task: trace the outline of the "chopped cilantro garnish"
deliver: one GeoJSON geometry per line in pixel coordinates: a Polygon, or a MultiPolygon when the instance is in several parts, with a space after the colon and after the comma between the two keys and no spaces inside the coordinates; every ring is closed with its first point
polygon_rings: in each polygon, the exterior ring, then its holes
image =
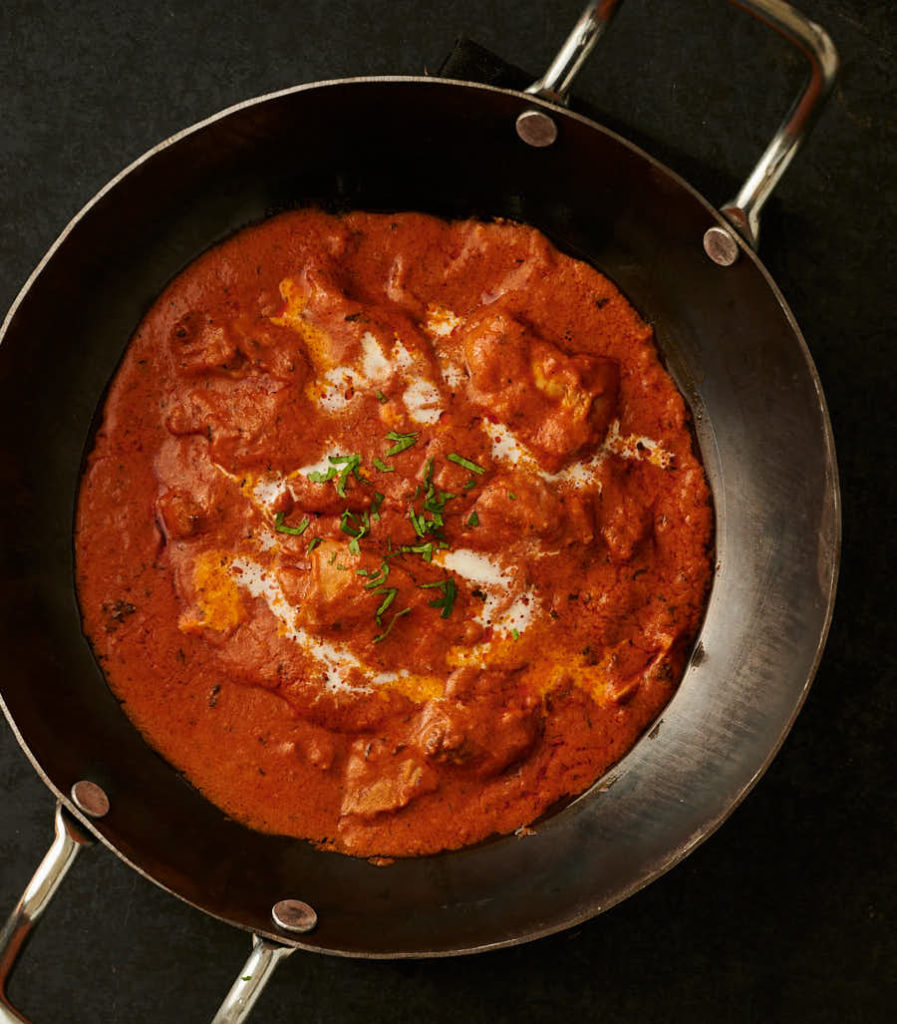
{"type": "Polygon", "coordinates": [[[374,467],[381,472],[395,472],[395,467],[390,466],[385,463],[378,457],[375,457],[371,460],[374,467]]]}
{"type": "Polygon", "coordinates": [[[446,457],[448,460],[478,475],[485,473],[485,469],[468,459],[456,453],[448,453],[446,457]]]}
{"type": "Polygon", "coordinates": [[[393,456],[402,452],[409,448],[415,444],[415,440],[406,438],[399,441],[384,453],[388,456],[393,456]]]}
{"type": "Polygon", "coordinates": [[[338,556],[338,551],[334,551],[331,557],[328,562],[328,565],[333,565],[333,564],[338,556]]]}
{"type": "Polygon", "coordinates": [[[411,608],[406,608],[394,614],[386,630],[381,634],[373,638],[373,643],[378,643],[384,640],[388,636],[398,619],[410,613],[411,608]]]}
{"type": "Polygon", "coordinates": [[[357,479],[361,479],[359,469],[361,462],[361,457],[358,453],[350,455],[329,456],[330,464],[342,466],[337,480],[336,489],[340,497],[345,497],[346,493],[345,489],[350,473],[357,479]]]}
{"type": "Polygon", "coordinates": [[[415,501],[423,494],[422,507],[424,511],[430,513],[430,518],[412,507],[408,512],[408,516],[418,536],[423,537],[428,533],[436,535],[439,540],[438,533],[445,524],[445,509],[447,502],[459,496],[439,489],[433,483],[434,466],[435,460],[431,457],[427,462],[425,472],[424,485],[417,485],[411,500],[415,501]]]}
{"type": "Polygon", "coordinates": [[[475,527],[479,525],[479,519],[478,515],[475,511],[472,512],[467,521],[467,525],[471,527],[475,527]]]}
{"type": "Polygon", "coordinates": [[[322,538],[319,536],[315,536],[310,542],[307,549],[307,552],[310,553],[319,545],[322,543],[322,538]]]}
{"type": "Polygon", "coordinates": [[[396,442],[391,448],[386,451],[386,456],[392,456],[402,452],[414,445],[416,442],[418,434],[414,432],[402,434],[394,431],[389,431],[386,435],[387,440],[396,442]]]}
{"type": "Polygon", "coordinates": [[[386,594],[383,600],[375,613],[375,617],[379,626],[381,623],[381,616],[389,607],[393,602],[398,592],[398,588],[380,587],[372,591],[375,594],[386,594]]]}
{"type": "Polygon", "coordinates": [[[516,642],[518,640],[520,635],[518,629],[516,628],[512,628],[511,633],[512,637],[516,642]]]}
{"type": "Polygon", "coordinates": [[[375,491],[374,494],[370,509],[370,514],[373,519],[379,521],[381,518],[379,510],[385,496],[382,492],[375,491]]]}
{"type": "Polygon", "coordinates": [[[380,390],[376,392],[378,400],[382,403],[386,403],[388,400],[387,396],[380,390]]]}
{"type": "Polygon", "coordinates": [[[359,539],[367,535],[370,531],[370,513],[365,509],[360,516],[348,509],[341,514],[340,530],[351,537],[348,548],[351,554],[356,555],[360,553],[359,539]]]}
{"type": "Polygon", "coordinates": [[[361,455],[357,454],[329,456],[328,460],[330,465],[326,472],[314,470],[307,474],[307,478],[314,483],[325,483],[337,478],[336,489],[340,497],[346,497],[346,484],[351,473],[356,479],[362,480],[359,470],[361,463],[361,455]],[[339,465],[342,469],[336,469],[339,465]]]}
{"type": "Polygon", "coordinates": [[[307,529],[310,524],[309,518],[306,515],[298,527],[292,527],[284,524],[285,513],[281,511],[276,514],[275,519],[275,531],[295,536],[301,536],[307,529]]]}
{"type": "Polygon", "coordinates": [[[412,546],[402,546],[401,551],[404,553],[410,553],[421,554],[425,562],[431,563],[435,544],[431,541],[424,544],[412,546]]]}
{"type": "Polygon", "coordinates": [[[448,618],[451,614],[456,596],[457,589],[453,579],[449,577],[443,580],[431,583],[421,585],[421,589],[434,588],[440,588],[443,595],[428,603],[429,606],[441,609],[441,618],[448,618]]]}
{"type": "Polygon", "coordinates": [[[379,587],[385,583],[390,571],[390,566],[384,559],[376,573],[368,573],[369,577],[369,581],[364,585],[364,589],[370,590],[379,587]]]}
{"type": "Polygon", "coordinates": [[[356,541],[370,532],[370,516],[368,511],[364,510],[360,516],[347,509],[341,514],[340,530],[348,535],[356,541]]]}
{"type": "Polygon", "coordinates": [[[408,516],[416,533],[420,537],[426,536],[427,528],[427,522],[424,516],[421,514],[416,513],[414,509],[409,509],[408,516]]]}
{"type": "Polygon", "coordinates": [[[513,491],[508,491],[508,496],[509,500],[516,500],[516,495],[513,491]]]}
{"type": "Polygon", "coordinates": [[[438,491],[434,488],[430,486],[423,502],[423,508],[434,513],[443,513],[446,502],[457,497],[457,495],[448,492],[438,491]]]}
{"type": "Polygon", "coordinates": [[[470,478],[463,486],[463,490],[468,491],[477,485],[477,480],[474,478],[470,478]]]}

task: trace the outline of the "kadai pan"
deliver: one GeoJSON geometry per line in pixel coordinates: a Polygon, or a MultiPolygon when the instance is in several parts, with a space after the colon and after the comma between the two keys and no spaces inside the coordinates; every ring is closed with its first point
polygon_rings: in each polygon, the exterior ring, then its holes
{"type": "MultiPolygon", "coordinates": [[[[724,820],[768,766],[805,698],[824,644],[833,604],[840,545],[839,495],[832,434],[819,379],[794,318],[754,251],[760,209],[808,129],[834,80],[838,60],[826,33],[780,0],[741,0],[740,4],[794,42],[809,58],[810,80],[736,200],[721,212],[668,169],[615,133],[566,109],[564,101],[575,73],[613,13],[617,0],[593,0],[548,72],[527,92],[425,77],[350,79],[300,86],[238,105],[178,134],[138,159],[95,196],[67,227],[22,289],[4,323],[0,348],[0,483],[2,703],[16,737],[59,803],[55,843],[0,938],[0,981],[4,984],[20,946],[82,843],[97,837],[140,873],[201,910],[256,934],[254,950],[215,1020],[243,1021],[276,961],[294,948],[366,958],[445,956],[516,944],[569,927],[614,905],[677,863],[724,820]],[[334,210],[418,210],[446,217],[505,217],[537,226],[560,248],[588,260],[614,281],[655,329],[663,356],[689,401],[715,502],[717,566],[705,622],[680,688],[654,727],[615,768],[583,795],[538,823],[533,836],[497,838],[471,848],[380,866],[242,827],[209,803],[145,743],[111,694],[84,636],[74,589],[72,532],[79,477],[98,407],[135,326],[172,277],[210,246],[273,213],[313,203],[334,210]]],[[[3,997],[0,1020],[24,1020],[3,997]]]]}

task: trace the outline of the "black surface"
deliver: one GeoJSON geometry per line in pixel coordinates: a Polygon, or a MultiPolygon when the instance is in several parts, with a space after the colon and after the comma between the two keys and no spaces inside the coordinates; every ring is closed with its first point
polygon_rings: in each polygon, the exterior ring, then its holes
{"type": "MultiPolygon", "coordinates": [[[[297,955],[281,968],[257,1009],[257,1019],[271,1021],[552,1020],[573,1017],[605,1021],[890,1021],[897,1009],[894,770],[891,737],[895,676],[888,564],[894,562],[893,353],[896,153],[893,62],[897,17],[882,5],[817,0],[804,7],[832,32],[845,64],[841,85],[810,143],[791,169],[766,216],[762,249],[810,344],[829,399],[841,466],[845,516],[843,577],[830,644],[809,701],[772,770],[727,824],[679,868],[619,908],[573,932],[512,951],[444,962],[366,963],[297,955]]],[[[578,13],[579,2],[535,5],[462,1],[449,8],[414,3],[170,4],[163,7],[13,4],[0,11],[0,158],[4,187],[0,202],[0,304],[6,306],[65,222],[119,168],[166,135],[241,98],[317,78],[436,69],[461,31],[520,65],[540,70],[578,13]]],[[[802,73],[801,62],[780,42],[720,0],[630,0],[584,74],[578,92],[618,126],[716,200],[728,199],[775,125],[802,73]]],[[[209,1019],[247,951],[246,937],[172,900],[99,850],[83,857],[51,908],[14,979],[12,993],[38,1022],[209,1019]]],[[[0,768],[8,798],[0,822],[0,904],[11,908],[50,837],[52,801],[6,731],[0,768]]]]}

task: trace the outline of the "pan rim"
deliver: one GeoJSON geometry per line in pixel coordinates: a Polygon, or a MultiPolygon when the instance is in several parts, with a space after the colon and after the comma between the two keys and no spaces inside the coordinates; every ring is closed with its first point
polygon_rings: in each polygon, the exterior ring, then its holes
{"type": "MultiPolygon", "coordinates": [[[[812,382],[821,419],[828,492],[831,504],[829,559],[825,593],[826,611],[810,668],[791,713],[762,764],[738,792],[727,796],[725,809],[644,872],[641,878],[606,901],[590,905],[562,920],[519,936],[456,949],[376,952],[331,949],[292,939],[274,931],[258,932],[275,941],[308,951],[355,959],[378,960],[432,958],[472,954],[519,945],[576,926],[623,901],[675,866],[720,826],[751,791],[777,755],[805,701],[821,660],[833,617],[841,551],[841,500],[833,431],[822,384],[808,346],[788,304],[760,257],[736,235],[741,254],[755,265],[783,313],[812,382]]],[[[71,218],[23,284],[0,326],[0,345],[23,300],[70,233],[102,198],[135,170],[175,143],[241,110],[302,92],[335,87],[394,84],[446,86],[477,92],[499,93],[550,111],[554,116],[572,119],[616,141],[663,174],[700,204],[715,222],[728,229],[728,222],[702,194],[674,171],[621,134],[585,116],[520,91],[477,83],[437,77],[396,75],[340,78],[300,84],[241,101],[174,133],[141,154],[102,186],[71,218]]],[[[245,931],[254,929],[212,912],[169,888],[121,853],[48,777],[32,754],[0,693],[0,705],[21,748],[46,786],[84,826],[129,867],[170,894],[214,918],[245,931]]]]}

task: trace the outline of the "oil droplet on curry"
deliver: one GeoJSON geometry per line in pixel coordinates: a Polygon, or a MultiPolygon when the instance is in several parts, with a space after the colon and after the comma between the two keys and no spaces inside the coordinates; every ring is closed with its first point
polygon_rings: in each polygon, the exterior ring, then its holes
{"type": "Polygon", "coordinates": [[[225,812],[255,829],[306,838],[325,848],[370,858],[428,854],[526,827],[558,800],[584,790],[627,751],[672,696],[703,613],[711,574],[712,512],[707,481],[693,447],[685,403],[659,361],[650,330],[606,277],[555,250],[537,230],[510,222],[446,222],[421,214],[332,216],[311,210],[285,214],[242,232],[204,255],[173,281],[142,322],[116,375],[83,481],[77,518],[77,574],[85,631],[123,708],[154,747],[225,812]]]}

